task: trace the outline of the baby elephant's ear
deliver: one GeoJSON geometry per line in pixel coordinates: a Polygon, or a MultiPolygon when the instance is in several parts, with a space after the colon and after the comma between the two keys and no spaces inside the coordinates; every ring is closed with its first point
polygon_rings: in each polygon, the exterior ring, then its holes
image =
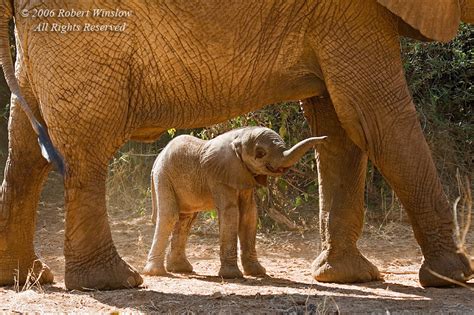
{"type": "Polygon", "coordinates": [[[213,182],[227,185],[238,190],[249,189],[254,188],[257,184],[254,178],[245,165],[241,158],[242,154],[242,145],[239,138],[235,139],[230,138],[226,139],[219,139],[218,138],[209,141],[203,151],[201,158],[201,163],[202,167],[209,179],[213,182]]]}

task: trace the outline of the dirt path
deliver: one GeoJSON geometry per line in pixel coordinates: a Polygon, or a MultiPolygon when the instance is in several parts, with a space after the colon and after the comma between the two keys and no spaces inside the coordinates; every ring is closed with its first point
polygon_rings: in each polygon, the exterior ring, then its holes
{"type": "MultiPolygon", "coordinates": [[[[47,188],[45,201],[41,203],[39,212],[37,246],[39,252],[55,273],[57,283],[18,293],[12,288],[0,288],[0,312],[101,312],[244,313],[289,313],[293,314],[314,313],[378,313],[419,312],[474,313],[474,291],[463,288],[437,289],[422,289],[417,282],[417,273],[421,259],[421,255],[407,223],[390,223],[381,228],[367,226],[360,244],[361,249],[382,271],[385,281],[353,285],[344,285],[317,283],[312,280],[309,269],[311,262],[319,251],[319,237],[316,232],[302,234],[294,233],[258,235],[258,248],[262,263],[267,269],[269,277],[263,279],[249,278],[242,280],[223,280],[216,276],[219,266],[217,236],[215,226],[208,222],[202,222],[191,235],[188,251],[189,259],[194,264],[195,274],[186,276],[174,275],[167,277],[145,277],[144,287],[137,289],[100,292],[70,292],[65,290],[63,279],[64,261],[62,254],[62,245],[64,234],[64,209],[60,191],[47,188]]],[[[114,240],[121,255],[136,268],[143,267],[151,240],[153,227],[148,217],[112,210],[110,216],[114,240]]],[[[468,243],[473,254],[474,235],[471,231],[468,243]]],[[[469,286],[474,290],[474,281],[469,286]]]]}

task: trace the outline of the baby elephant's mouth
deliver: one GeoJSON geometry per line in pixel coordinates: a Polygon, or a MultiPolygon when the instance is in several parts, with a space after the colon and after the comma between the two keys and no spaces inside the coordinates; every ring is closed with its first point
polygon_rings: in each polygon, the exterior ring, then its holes
{"type": "Polygon", "coordinates": [[[282,174],[286,172],[289,168],[287,167],[283,167],[275,168],[270,165],[267,164],[266,166],[267,170],[271,172],[271,173],[278,174],[282,174]]]}

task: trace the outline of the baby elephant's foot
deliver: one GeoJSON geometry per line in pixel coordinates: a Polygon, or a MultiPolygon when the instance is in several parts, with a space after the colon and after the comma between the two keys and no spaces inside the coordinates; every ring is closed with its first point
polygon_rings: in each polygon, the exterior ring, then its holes
{"type": "Polygon", "coordinates": [[[257,277],[262,277],[266,275],[266,269],[257,261],[253,261],[255,262],[242,262],[243,267],[245,275],[257,277]]]}
{"type": "Polygon", "coordinates": [[[179,273],[192,273],[193,271],[193,267],[186,257],[172,257],[170,256],[167,258],[166,269],[168,272],[179,273]]]}
{"type": "Polygon", "coordinates": [[[228,279],[243,278],[243,274],[242,273],[236,265],[222,265],[219,271],[219,273],[218,275],[223,278],[228,279]]]}
{"type": "Polygon", "coordinates": [[[143,274],[151,276],[162,276],[167,274],[166,270],[164,266],[163,262],[159,263],[154,261],[147,261],[147,262],[142,272],[143,274]]]}

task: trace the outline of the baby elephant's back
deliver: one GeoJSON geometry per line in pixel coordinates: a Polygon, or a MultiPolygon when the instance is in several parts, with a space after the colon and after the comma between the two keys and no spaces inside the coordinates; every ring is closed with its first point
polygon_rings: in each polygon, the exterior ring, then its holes
{"type": "Polygon", "coordinates": [[[153,167],[153,174],[159,175],[157,174],[165,173],[169,176],[175,177],[178,176],[182,178],[188,175],[192,176],[199,164],[200,158],[200,152],[204,141],[192,136],[186,135],[179,135],[171,141],[168,144],[159,155],[156,160],[153,167]]]}

